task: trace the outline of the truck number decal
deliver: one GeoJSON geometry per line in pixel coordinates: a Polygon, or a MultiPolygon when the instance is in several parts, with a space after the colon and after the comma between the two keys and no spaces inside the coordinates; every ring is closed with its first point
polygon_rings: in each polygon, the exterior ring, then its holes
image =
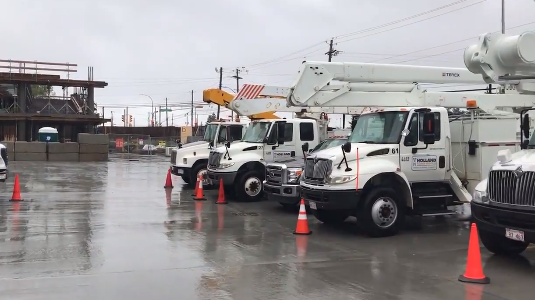
{"type": "Polygon", "coordinates": [[[408,156],[402,156],[401,159],[402,162],[409,162],[410,161],[410,157],[408,156]]]}
{"type": "Polygon", "coordinates": [[[436,155],[414,155],[412,158],[412,162],[411,169],[414,171],[422,171],[433,170],[437,170],[437,162],[438,160],[436,155]]]}
{"type": "Polygon", "coordinates": [[[399,153],[399,149],[397,148],[392,148],[391,153],[394,154],[398,154],[399,153]]]}

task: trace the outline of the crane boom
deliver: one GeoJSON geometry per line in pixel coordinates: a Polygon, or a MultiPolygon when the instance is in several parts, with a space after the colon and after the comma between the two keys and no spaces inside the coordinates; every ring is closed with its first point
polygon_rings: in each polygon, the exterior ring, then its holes
{"type": "MultiPolygon", "coordinates": [[[[235,99],[235,95],[233,95],[223,90],[215,89],[207,89],[203,91],[203,101],[207,103],[213,103],[220,106],[224,107],[228,107],[229,104],[235,99]]],[[[263,110],[259,110],[255,113],[250,115],[248,114],[241,114],[247,116],[251,119],[279,119],[274,113],[274,111],[266,111],[264,108],[263,110]]]]}

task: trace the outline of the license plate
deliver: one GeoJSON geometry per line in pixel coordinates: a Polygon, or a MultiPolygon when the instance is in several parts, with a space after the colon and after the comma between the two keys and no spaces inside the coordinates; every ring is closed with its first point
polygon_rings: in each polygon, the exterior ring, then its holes
{"type": "Polygon", "coordinates": [[[522,231],[510,229],[506,228],[505,234],[506,238],[508,238],[512,240],[520,241],[524,242],[524,232],[522,231]]]}
{"type": "Polygon", "coordinates": [[[178,174],[183,174],[183,170],[181,169],[177,169],[176,172],[178,174]]]}
{"type": "Polygon", "coordinates": [[[5,174],[0,174],[0,179],[6,179],[7,175],[5,174]]]}
{"type": "Polygon", "coordinates": [[[317,210],[317,207],[315,202],[311,201],[309,201],[309,205],[311,209],[317,210]]]}

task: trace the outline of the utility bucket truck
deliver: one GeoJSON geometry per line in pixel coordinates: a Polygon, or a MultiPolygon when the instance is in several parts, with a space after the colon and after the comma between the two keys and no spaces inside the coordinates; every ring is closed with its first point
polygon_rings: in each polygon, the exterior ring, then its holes
{"type": "MultiPolygon", "coordinates": [[[[490,251],[496,254],[503,254],[514,255],[522,253],[530,243],[535,243],[535,138],[532,132],[530,138],[530,120],[529,113],[535,109],[531,106],[521,110],[521,151],[516,152],[512,149],[503,149],[497,153],[497,160],[489,169],[488,177],[476,186],[471,204],[471,208],[473,220],[477,225],[482,244],[490,251]]],[[[531,102],[535,101],[535,32],[526,32],[519,35],[485,34],[480,37],[478,44],[468,47],[465,51],[465,63],[468,69],[476,74],[481,74],[487,83],[494,83],[503,85],[506,91],[514,91],[526,98],[531,102]]],[[[504,132],[503,128],[496,132],[504,132]]]]}
{"type": "Polygon", "coordinates": [[[519,116],[503,109],[514,107],[532,107],[535,101],[534,97],[517,94],[481,94],[454,92],[430,92],[420,89],[417,82],[443,84],[459,83],[484,84],[482,77],[462,68],[450,68],[357,63],[303,62],[300,74],[287,99],[288,105],[302,107],[374,106],[386,108],[361,115],[347,143],[340,147],[323,150],[307,157],[304,171],[300,178],[301,195],[309,205],[315,217],[325,223],[341,223],[350,216],[355,216],[363,232],[370,236],[387,236],[397,233],[406,215],[431,216],[455,214],[449,207],[471,202],[475,186],[483,179],[494,162],[499,151],[507,150],[513,152],[519,147],[518,128],[519,116]],[[448,114],[448,108],[464,108],[466,113],[455,116],[448,114]]]}

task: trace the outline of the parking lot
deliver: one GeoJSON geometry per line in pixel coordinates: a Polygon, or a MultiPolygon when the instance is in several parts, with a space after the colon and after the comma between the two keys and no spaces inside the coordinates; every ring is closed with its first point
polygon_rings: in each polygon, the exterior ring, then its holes
{"type": "Polygon", "coordinates": [[[269,202],[245,203],[228,198],[229,204],[216,206],[217,190],[204,191],[208,201],[192,201],[192,190],[182,189],[182,179],[173,176],[174,189],[168,193],[163,187],[169,163],[162,158],[140,158],[136,160],[115,159],[100,163],[65,163],[11,162],[10,176],[0,195],[0,289],[3,299],[203,299],[412,299],[533,299],[535,270],[530,261],[535,261],[535,251],[528,249],[522,257],[510,258],[493,257],[482,248],[482,258],[485,275],[492,279],[489,285],[465,285],[456,280],[464,272],[470,224],[449,219],[431,218],[423,220],[409,220],[407,227],[400,235],[388,238],[372,239],[360,235],[355,220],[348,220],[342,227],[334,228],[322,224],[309,215],[309,225],[314,234],[307,236],[293,236],[298,212],[284,211],[278,204],[269,202]],[[19,173],[23,202],[10,202],[14,173],[19,173]]]}

